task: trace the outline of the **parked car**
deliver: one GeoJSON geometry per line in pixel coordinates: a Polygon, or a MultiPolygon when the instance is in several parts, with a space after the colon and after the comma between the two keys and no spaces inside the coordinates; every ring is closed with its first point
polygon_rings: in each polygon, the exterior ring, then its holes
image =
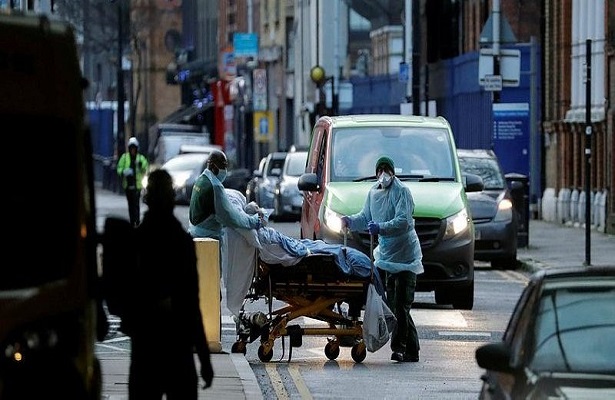
{"type": "Polygon", "coordinates": [[[272,152],[266,156],[264,163],[261,159],[262,169],[255,170],[251,181],[248,185],[250,192],[246,192],[246,196],[249,201],[255,201],[263,208],[272,210],[274,207],[274,198],[276,183],[282,172],[286,158],[287,152],[272,152]]]}
{"type": "Polygon", "coordinates": [[[462,174],[469,173],[476,174],[482,178],[484,189],[479,192],[474,192],[467,195],[475,230],[474,231],[475,238],[474,255],[475,260],[489,261],[492,267],[502,269],[515,269],[517,262],[517,245],[518,223],[519,217],[513,203],[513,199],[505,177],[496,155],[492,150],[484,149],[458,149],[457,152],[462,174]]]}
{"type": "Polygon", "coordinates": [[[246,185],[246,189],[245,193],[247,202],[256,201],[256,193],[259,180],[264,174],[265,164],[268,157],[262,157],[259,163],[259,167],[252,172],[252,176],[246,185]]]}
{"type": "MultiPolygon", "coordinates": [[[[416,229],[423,253],[424,272],[417,277],[417,291],[434,291],[436,304],[450,304],[459,309],[472,309],[474,298],[474,230],[467,202],[466,191],[482,191],[482,180],[477,175],[469,174],[463,179],[460,171],[452,129],[447,120],[441,117],[436,118],[386,114],[382,115],[350,115],[319,118],[313,129],[306,171],[299,179],[298,185],[304,196],[302,209],[300,234],[302,238],[320,239],[328,243],[344,243],[341,221],[342,216],[357,213],[362,208],[369,190],[376,182],[375,162],[381,156],[386,155],[394,159],[396,176],[411,190],[415,204],[414,216],[416,229]]],[[[347,237],[347,244],[369,254],[371,236],[365,231],[350,233],[347,237]]]]}
{"type": "Polygon", "coordinates": [[[303,201],[303,194],[299,189],[297,184],[300,175],[304,173],[307,159],[307,151],[295,151],[287,154],[282,172],[276,184],[274,194],[274,211],[272,216],[277,219],[281,219],[289,217],[299,219],[301,214],[301,209],[303,201]]]}
{"type": "Polygon", "coordinates": [[[481,378],[483,382],[479,399],[582,399],[615,398],[615,346],[612,341],[615,336],[615,267],[598,267],[586,266],[568,269],[543,270],[532,275],[511,316],[501,342],[486,344],[477,348],[475,355],[478,365],[486,370],[481,378]]]}

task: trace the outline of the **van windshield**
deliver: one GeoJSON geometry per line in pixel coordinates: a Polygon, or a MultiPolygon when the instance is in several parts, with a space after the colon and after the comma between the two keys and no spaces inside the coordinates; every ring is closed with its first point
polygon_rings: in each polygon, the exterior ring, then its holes
{"type": "Polygon", "coordinates": [[[74,266],[80,237],[81,227],[86,221],[79,218],[80,201],[84,201],[84,194],[87,190],[86,183],[78,181],[77,170],[83,171],[85,164],[79,165],[79,154],[84,154],[77,147],[75,127],[49,117],[22,117],[0,115],[0,119],[9,127],[19,127],[18,131],[5,132],[5,148],[17,153],[17,160],[6,173],[4,196],[8,199],[2,224],[4,235],[8,240],[4,245],[4,261],[0,267],[0,290],[18,289],[36,286],[66,277],[74,266]]]}
{"type": "Polygon", "coordinates": [[[333,131],[331,152],[330,181],[335,182],[351,181],[375,175],[375,164],[378,158],[385,155],[389,157],[394,161],[396,175],[412,177],[419,179],[424,178],[455,179],[453,148],[449,138],[448,131],[444,129],[419,127],[367,127],[365,128],[338,128],[333,131]]]}

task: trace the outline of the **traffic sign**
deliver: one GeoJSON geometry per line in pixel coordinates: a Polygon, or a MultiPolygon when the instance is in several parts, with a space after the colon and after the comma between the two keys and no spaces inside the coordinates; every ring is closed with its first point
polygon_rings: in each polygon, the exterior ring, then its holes
{"type": "Polygon", "coordinates": [[[483,80],[484,84],[483,84],[485,92],[486,91],[501,91],[503,86],[502,77],[501,75],[485,75],[484,79],[483,80]]]}

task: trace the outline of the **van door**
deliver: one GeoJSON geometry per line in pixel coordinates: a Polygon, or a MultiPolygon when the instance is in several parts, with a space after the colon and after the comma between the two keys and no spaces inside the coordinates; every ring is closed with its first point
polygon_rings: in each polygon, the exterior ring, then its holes
{"type": "Polygon", "coordinates": [[[320,224],[318,216],[324,190],[324,177],[326,157],[326,147],[328,130],[322,125],[318,125],[313,129],[312,140],[308,155],[308,159],[306,167],[306,172],[311,173],[315,173],[318,178],[318,182],[320,189],[317,191],[303,191],[304,200],[302,207],[302,215],[301,238],[317,239],[320,228],[320,224]]]}

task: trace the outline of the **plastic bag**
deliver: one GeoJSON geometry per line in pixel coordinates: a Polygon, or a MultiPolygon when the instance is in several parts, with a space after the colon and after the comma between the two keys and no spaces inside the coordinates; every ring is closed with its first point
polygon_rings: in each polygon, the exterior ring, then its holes
{"type": "Polygon", "coordinates": [[[363,338],[367,351],[374,352],[378,350],[388,342],[393,331],[396,327],[397,322],[396,318],[376,289],[374,284],[370,284],[368,288],[363,321],[363,338]]]}

